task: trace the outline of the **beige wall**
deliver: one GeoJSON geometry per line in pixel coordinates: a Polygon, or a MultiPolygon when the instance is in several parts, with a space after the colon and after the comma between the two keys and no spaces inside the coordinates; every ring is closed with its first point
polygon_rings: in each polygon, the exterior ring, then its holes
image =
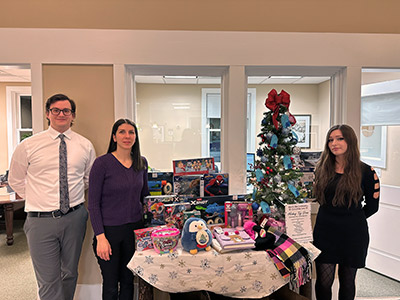
{"type": "Polygon", "coordinates": [[[398,14],[400,3],[396,0],[340,0],[332,1],[304,0],[300,1],[290,0],[281,1],[265,0],[204,0],[200,1],[162,0],[133,1],[119,0],[111,1],[107,0],[87,1],[72,0],[68,1],[27,0],[2,1],[2,17],[0,21],[0,26],[5,27],[44,28],[85,28],[120,29],[181,30],[230,31],[308,32],[344,32],[367,33],[400,33],[400,25],[398,14]]]}
{"type": "MultiPolygon", "coordinates": [[[[92,142],[96,150],[97,155],[104,154],[107,149],[112,126],[114,122],[113,97],[113,67],[94,65],[89,66],[81,65],[43,65],[43,94],[45,99],[56,93],[63,93],[67,95],[75,101],[77,106],[77,113],[73,130],[86,137],[92,142]]],[[[92,243],[93,233],[90,222],[88,222],[87,230],[79,268],[80,275],[78,280],[80,284],[93,284],[101,282],[100,273],[97,263],[94,256],[91,244],[92,243]]]]}
{"type": "Polygon", "coordinates": [[[6,86],[30,86],[30,83],[26,83],[4,82],[0,82],[0,174],[4,174],[8,167],[8,147],[7,124],[7,113],[6,86]]]}
{"type": "MultiPolygon", "coordinates": [[[[256,110],[257,114],[256,118],[256,133],[258,134],[261,129],[261,121],[263,117],[263,113],[267,111],[265,104],[265,100],[270,90],[275,88],[279,94],[282,89],[289,93],[291,96],[291,101],[289,109],[290,112],[295,115],[302,115],[311,114],[311,149],[304,149],[304,151],[321,150],[321,137],[325,134],[324,130],[329,124],[329,81],[318,85],[249,85],[249,87],[257,87],[257,105],[256,110]]],[[[258,145],[259,140],[258,138],[255,145],[258,145]]]]}
{"type": "MultiPolygon", "coordinates": [[[[177,159],[201,157],[201,104],[202,88],[218,88],[218,85],[211,86],[201,85],[172,85],[150,84],[136,84],[136,94],[138,105],[137,111],[141,148],[142,154],[147,157],[150,166],[160,170],[172,171],[172,160],[177,159]],[[154,139],[153,135],[158,129],[151,128],[157,123],[158,128],[163,127],[164,133],[164,142],[154,139]],[[174,110],[172,103],[184,103],[191,107],[187,110],[174,110]]],[[[306,150],[321,150],[323,143],[319,144],[329,126],[329,81],[319,85],[249,85],[249,88],[256,88],[256,135],[260,132],[263,113],[268,110],[265,106],[265,100],[269,91],[274,87],[279,92],[283,89],[291,95],[290,112],[294,114],[311,114],[311,148],[306,150]]],[[[256,138],[256,149],[260,139],[256,138]]]]}

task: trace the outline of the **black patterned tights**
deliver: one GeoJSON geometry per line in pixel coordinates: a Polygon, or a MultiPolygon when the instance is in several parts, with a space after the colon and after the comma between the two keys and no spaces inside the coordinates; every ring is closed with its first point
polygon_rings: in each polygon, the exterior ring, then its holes
{"type": "MultiPolygon", "coordinates": [[[[315,288],[316,296],[317,300],[332,300],[332,285],[334,281],[336,265],[332,264],[316,263],[316,267],[317,277],[315,288]]],[[[339,281],[339,300],[354,300],[355,296],[355,280],[357,269],[351,267],[339,265],[338,273],[339,281]]]]}

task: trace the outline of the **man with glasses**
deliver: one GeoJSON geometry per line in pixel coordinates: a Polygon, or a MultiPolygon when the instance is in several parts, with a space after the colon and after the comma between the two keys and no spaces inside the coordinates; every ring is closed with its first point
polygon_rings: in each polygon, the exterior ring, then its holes
{"type": "Polygon", "coordinates": [[[13,153],[9,174],[9,184],[18,195],[25,199],[25,209],[27,217],[24,227],[39,289],[40,300],[72,300],[74,296],[78,274],[78,264],[86,229],[88,214],[84,204],[84,192],[87,187],[90,169],[95,158],[95,152],[93,146],[89,140],[71,130],[72,123],[75,118],[76,108],[75,102],[63,94],[55,94],[46,101],[46,115],[49,126],[48,130],[36,134],[20,143],[13,153]]]}

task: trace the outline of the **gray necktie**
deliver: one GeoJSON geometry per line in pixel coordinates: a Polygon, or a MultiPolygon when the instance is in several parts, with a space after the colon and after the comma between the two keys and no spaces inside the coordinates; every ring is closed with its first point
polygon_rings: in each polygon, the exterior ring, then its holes
{"type": "Polygon", "coordinates": [[[59,151],[59,177],[60,199],[60,209],[63,214],[67,213],[70,207],[69,204],[69,192],[68,188],[67,165],[67,151],[66,144],[64,138],[65,138],[64,134],[60,134],[59,137],[61,141],[60,140],[59,151]]]}

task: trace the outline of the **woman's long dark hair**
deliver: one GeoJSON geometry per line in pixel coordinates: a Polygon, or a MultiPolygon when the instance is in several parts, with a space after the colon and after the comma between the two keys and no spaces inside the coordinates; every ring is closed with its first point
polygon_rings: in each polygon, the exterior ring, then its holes
{"type": "Polygon", "coordinates": [[[117,143],[115,142],[113,137],[115,136],[118,129],[120,125],[124,124],[128,124],[134,127],[135,132],[136,136],[135,142],[131,148],[132,166],[134,170],[138,171],[142,170],[146,167],[145,164],[144,160],[141,155],[140,150],[140,146],[137,127],[136,127],[135,123],[128,119],[118,119],[114,124],[112,128],[112,131],[110,139],[109,147],[108,148],[107,153],[111,153],[117,150],[117,143]]]}
{"type": "Polygon", "coordinates": [[[346,206],[350,207],[353,203],[357,205],[362,195],[361,184],[361,169],[360,154],[356,135],[353,129],[347,125],[334,125],[328,132],[326,138],[324,150],[316,167],[315,176],[315,194],[318,201],[321,205],[325,203],[325,198],[324,193],[327,186],[334,178],[336,174],[335,169],[336,157],[330,150],[328,144],[331,133],[336,130],[340,130],[347,144],[347,150],[344,154],[344,162],[345,160],[344,172],[336,189],[335,195],[332,204],[335,206],[346,206]]]}

